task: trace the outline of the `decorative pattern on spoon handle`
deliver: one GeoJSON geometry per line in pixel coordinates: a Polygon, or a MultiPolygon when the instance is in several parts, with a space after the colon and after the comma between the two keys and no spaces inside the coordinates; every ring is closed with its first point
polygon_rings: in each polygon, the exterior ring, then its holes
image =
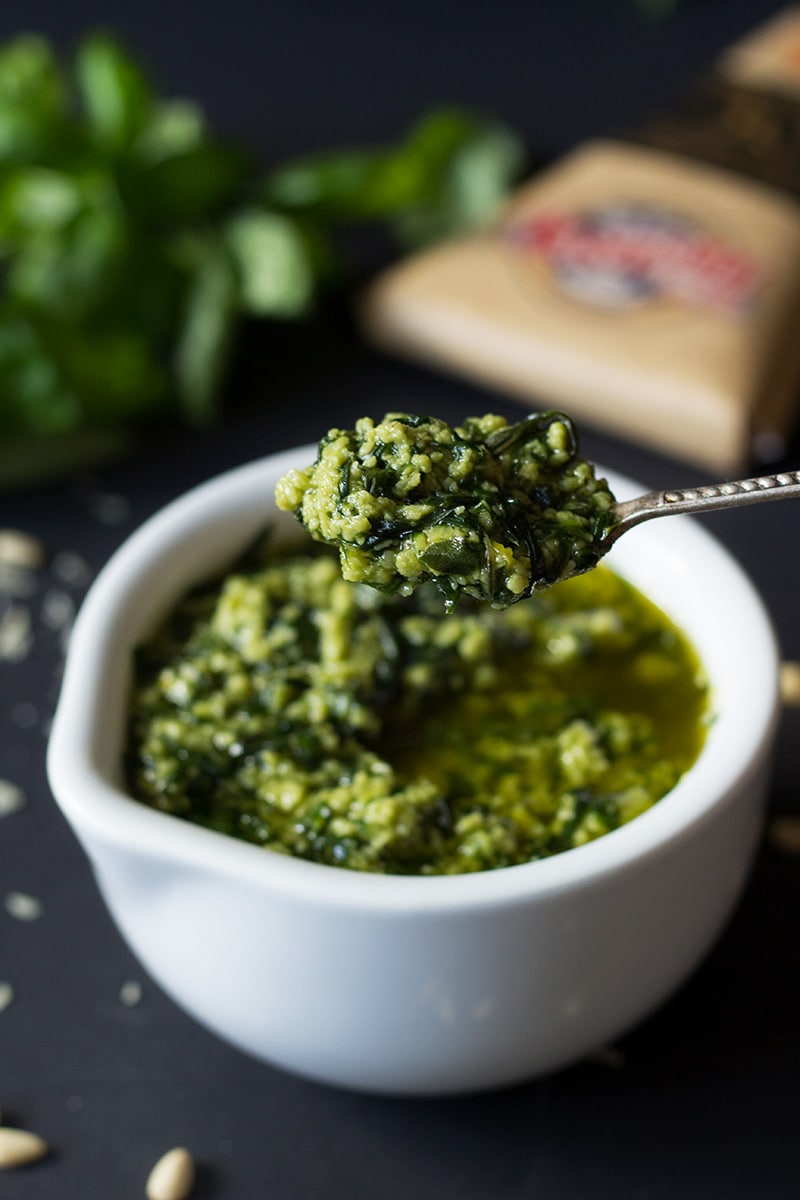
{"type": "Polygon", "coordinates": [[[791,471],[757,477],[744,480],[719,484],[704,485],[692,488],[666,491],[660,494],[665,505],[687,504],[691,506],[693,511],[702,511],[708,508],[724,507],[764,499],[778,499],[778,495],[768,495],[768,493],[783,493],[783,488],[800,488],[800,471],[791,471]]]}
{"type": "Polygon", "coordinates": [[[606,550],[627,530],[647,519],[672,514],[693,514],[755,503],[800,496],[800,471],[787,471],[743,480],[649,493],[628,501],[617,502],[616,507],[617,522],[602,539],[606,550]]]}

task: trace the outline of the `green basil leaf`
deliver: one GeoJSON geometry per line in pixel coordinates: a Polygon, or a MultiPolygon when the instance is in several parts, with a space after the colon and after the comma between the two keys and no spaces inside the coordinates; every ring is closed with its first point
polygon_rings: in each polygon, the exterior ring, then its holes
{"type": "Polygon", "coordinates": [[[20,434],[0,439],[0,489],[10,489],[44,484],[66,473],[93,467],[119,457],[129,446],[131,439],[129,431],[122,429],[99,429],[85,428],[76,433],[47,436],[20,434]]]}
{"type": "Polygon", "coordinates": [[[495,214],[497,201],[520,168],[524,156],[520,142],[506,129],[458,109],[441,109],[420,120],[397,147],[361,151],[349,150],[310,156],[296,160],[266,176],[261,195],[266,204],[286,210],[308,213],[325,222],[384,219],[398,222],[397,230],[406,242],[419,242],[481,224],[495,214]]]}
{"type": "Polygon", "coordinates": [[[455,159],[478,133],[482,127],[477,119],[459,110],[444,109],[436,111],[418,122],[394,151],[387,155],[381,169],[373,183],[372,203],[375,211],[386,218],[403,217],[426,206],[438,211],[446,201],[445,191],[446,181],[455,159]]]}
{"type": "Polygon", "coordinates": [[[148,121],[138,137],[133,148],[136,157],[146,163],[156,163],[194,150],[201,145],[206,135],[205,116],[200,106],[190,101],[178,100],[161,102],[153,107],[148,121]]]}
{"type": "Polygon", "coordinates": [[[0,316],[0,429],[3,433],[28,431],[48,436],[65,433],[87,425],[114,425],[132,416],[138,419],[163,403],[168,393],[168,379],[163,365],[154,359],[152,345],[130,328],[98,325],[66,329],[63,323],[21,316],[7,306],[0,316]]]}
{"type": "Polygon", "coordinates": [[[82,190],[77,181],[68,175],[48,168],[31,166],[13,170],[0,179],[0,240],[29,237],[31,233],[50,232],[60,230],[76,217],[83,204],[82,190]]]}
{"type": "Polygon", "coordinates": [[[297,224],[287,216],[253,209],[242,212],[226,224],[225,237],[237,270],[239,302],[244,312],[255,316],[295,317],[307,311],[311,303],[314,289],[314,277],[305,240],[297,224]]]}
{"type": "Polygon", "coordinates": [[[9,435],[22,432],[50,436],[77,428],[82,423],[83,413],[79,398],[65,386],[56,362],[35,325],[6,305],[0,317],[0,444],[5,444],[9,435]]]}
{"type": "Polygon", "coordinates": [[[209,244],[191,279],[181,328],[176,347],[174,364],[179,404],[182,413],[190,423],[201,426],[209,424],[216,412],[218,398],[227,365],[236,326],[237,282],[233,265],[223,247],[214,242],[209,244]]]}
{"type": "Polygon", "coordinates": [[[60,114],[63,108],[64,96],[63,82],[53,52],[45,39],[36,35],[23,35],[0,46],[0,106],[31,107],[39,111],[46,111],[53,115],[60,114]]]}
{"type": "Polygon", "coordinates": [[[348,218],[374,212],[372,193],[378,178],[385,167],[387,156],[383,151],[347,151],[307,156],[293,161],[269,174],[262,185],[261,197],[266,205],[292,210],[312,211],[329,219],[348,218]]]}
{"type": "Polygon", "coordinates": [[[30,162],[52,145],[65,121],[67,111],[66,88],[51,48],[43,38],[26,34],[0,46],[0,159],[4,162],[30,162]]]}
{"type": "Polygon", "coordinates": [[[164,366],[155,358],[153,346],[136,331],[123,327],[97,325],[81,329],[79,333],[71,330],[68,337],[51,337],[51,346],[57,355],[60,372],[67,386],[82,398],[84,415],[91,424],[110,425],[125,421],[130,417],[141,418],[159,407],[167,396],[169,383],[164,366]]]}
{"type": "Polygon", "coordinates": [[[115,273],[113,295],[108,299],[116,319],[120,324],[127,324],[160,348],[160,353],[167,354],[178,329],[185,291],[186,270],[173,260],[168,241],[154,238],[136,225],[128,225],[126,233],[126,246],[115,273]]]}
{"type": "Polygon", "coordinates": [[[499,126],[487,126],[470,138],[454,156],[448,171],[445,186],[453,216],[460,229],[484,226],[495,217],[512,184],[521,171],[525,160],[525,150],[522,142],[507,129],[499,126]]]}
{"type": "MultiPolygon", "coordinates": [[[[0,372],[7,370],[39,349],[40,344],[38,336],[30,321],[13,310],[12,306],[6,304],[0,311],[0,372]]],[[[5,411],[0,407],[0,414],[5,411]]]]}
{"type": "Polygon", "coordinates": [[[177,224],[204,221],[217,217],[240,196],[248,174],[246,158],[238,150],[217,144],[208,143],[158,161],[142,169],[129,169],[123,175],[120,184],[124,200],[142,218],[159,224],[177,224]]]}
{"type": "Polygon", "coordinates": [[[6,285],[9,296],[64,321],[67,327],[73,327],[92,313],[104,311],[121,282],[126,261],[127,229],[123,216],[113,204],[102,204],[85,210],[64,230],[40,229],[36,237],[28,239],[8,265],[6,285]]]}
{"type": "Polygon", "coordinates": [[[76,78],[91,132],[98,147],[113,154],[125,151],[134,139],[145,127],[151,114],[153,95],[149,82],[139,67],[114,38],[105,34],[93,34],[84,38],[79,46],[75,66],[76,78]]]}
{"type": "Polygon", "coordinates": [[[410,131],[399,151],[419,164],[428,178],[438,174],[456,152],[467,143],[482,128],[482,121],[459,109],[446,108],[432,112],[420,120],[410,131]]]}
{"type": "Polygon", "coordinates": [[[436,190],[428,199],[417,205],[411,205],[397,216],[395,227],[398,238],[405,244],[413,247],[487,226],[497,216],[513,182],[518,177],[525,160],[525,151],[521,142],[503,126],[484,125],[474,128],[468,137],[441,162],[436,190]]]}

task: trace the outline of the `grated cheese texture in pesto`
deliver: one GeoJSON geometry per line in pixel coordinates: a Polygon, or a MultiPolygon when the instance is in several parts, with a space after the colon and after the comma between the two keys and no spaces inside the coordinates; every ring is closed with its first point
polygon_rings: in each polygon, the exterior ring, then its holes
{"type": "Polygon", "coordinates": [[[294,513],[313,538],[338,547],[344,579],[367,583],[385,592],[408,595],[422,583],[433,580],[451,610],[459,596],[467,595],[503,608],[531,595],[533,589],[594,567],[603,553],[601,537],[615,523],[614,498],[605,481],[597,478],[591,465],[579,456],[576,431],[570,419],[559,412],[534,413],[514,425],[497,415],[469,418],[457,429],[436,418],[389,412],[378,424],[365,416],[350,430],[332,429],[321,441],[315,463],[290,472],[276,485],[277,506],[294,513]]]}
{"type": "Polygon", "coordinates": [[[644,597],[605,567],[534,594],[528,603],[501,610],[467,599],[449,616],[430,586],[405,599],[342,580],[335,554],[309,544],[300,552],[269,558],[188,595],[137,657],[127,764],[132,794],[153,807],[281,853],[358,871],[427,875],[460,873],[514,866],[579,846],[640,815],[671,789],[695,758],[703,741],[707,693],[696,655],[681,633],[644,597]]]}

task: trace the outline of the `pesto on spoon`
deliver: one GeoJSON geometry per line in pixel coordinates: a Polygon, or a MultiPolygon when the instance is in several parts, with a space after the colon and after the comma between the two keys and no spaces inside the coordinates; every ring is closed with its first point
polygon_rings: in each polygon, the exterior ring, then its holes
{"type": "Polygon", "coordinates": [[[278,507],[292,511],[315,539],[338,547],[344,579],[369,584],[384,592],[407,595],[429,579],[441,591],[450,610],[462,593],[502,609],[532,594],[533,590],[594,567],[607,549],[602,538],[617,522],[614,495],[588,462],[579,456],[577,435],[571,419],[560,412],[535,413],[512,425],[498,415],[469,418],[455,429],[437,418],[389,412],[379,423],[365,416],[350,430],[331,429],[322,440],[314,464],[288,473],[275,486],[278,507]]]}

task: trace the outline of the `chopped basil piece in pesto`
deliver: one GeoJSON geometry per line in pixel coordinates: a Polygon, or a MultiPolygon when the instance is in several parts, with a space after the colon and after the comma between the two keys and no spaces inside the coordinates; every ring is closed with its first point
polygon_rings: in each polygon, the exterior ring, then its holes
{"type": "Polygon", "coordinates": [[[704,738],[707,692],[696,656],[682,634],[640,593],[605,567],[534,594],[528,603],[500,611],[466,597],[452,616],[443,614],[440,596],[428,585],[406,599],[343,580],[334,553],[309,542],[300,550],[246,562],[225,578],[189,594],[137,656],[127,766],[132,794],[157,809],[284,854],[360,871],[427,875],[464,873],[522,864],[584,844],[636,817],[670,790],[695,759],[704,738]]]}
{"type": "Polygon", "coordinates": [[[559,412],[534,413],[511,426],[500,416],[471,417],[456,429],[436,418],[389,412],[378,424],[365,416],[350,431],[333,429],[321,440],[315,464],[290,472],[277,483],[276,499],[280,508],[294,512],[313,538],[338,547],[344,579],[369,584],[384,592],[408,595],[423,582],[434,581],[451,611],[459,595],[472,596],[501,609],[532,594],[533,590],[594,567],[604,552],[600,538],[615,523],[614,498],[607,485],[579,455],[576,432],[570,419],[559,412]]]}

